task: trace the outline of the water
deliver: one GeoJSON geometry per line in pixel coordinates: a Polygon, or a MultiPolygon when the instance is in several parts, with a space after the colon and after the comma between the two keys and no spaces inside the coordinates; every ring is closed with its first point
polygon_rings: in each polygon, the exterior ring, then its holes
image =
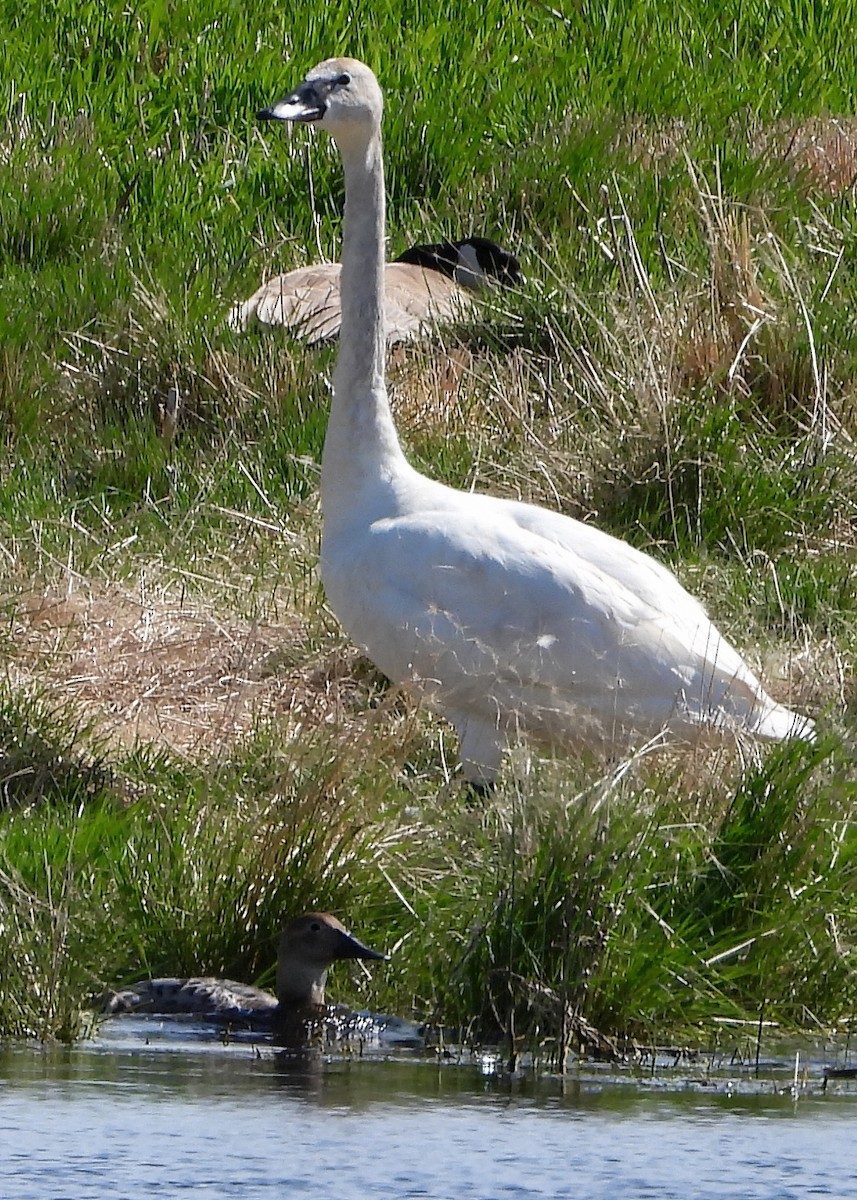
{"type": "Polygon", "coordinates": [[[787,1070],[771,1068],[766,1079],[691,1076],[664,1072],[640,1081],[592,1068],[564,1079],[497,1076],[486,1062],[439,1062],[404,1051],[349,1058],[283,1058],[247,1043],[227,1044],[176,1025],[121,1019],[107,1024],[95,1042],[68,1049],[13,1046],[0,1049],[0,1195],[5,1200],[95,1200],[162,1195],[249,1200],[315,1195],[322,1200],[419,1197],[434,1200],[573,1197],[577,1200],[784,1200],[857,1195],[857,1087],[839,1082],[822,1093],[817,1070],[795,1097],[787,1070]]]}

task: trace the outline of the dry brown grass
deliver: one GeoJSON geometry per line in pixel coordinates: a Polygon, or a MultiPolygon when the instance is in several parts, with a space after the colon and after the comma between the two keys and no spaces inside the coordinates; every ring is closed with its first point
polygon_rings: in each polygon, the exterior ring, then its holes
{"type": "Polygon", "coordinates": [[[241,619],[233,614],[218,614],[203,602],[190,602],[154,585],[136,594],[117,586],[89,585],[63,596],[51,591],[30,592],[18,597],[14,619],[15,654],[6,669],[17,686],[37,686],[48,699],[73,704],[106,740],[128,746],[138,742],[153,743],[181,753],[208,756],[252,728],[260,718],[276,715],[282,723],[284,738],[307,722],[315,725],[336,719],[358,703],[354,652],[335,642],[321,651],[302,617],[292,614],[279,621],[241,619]]]}
{"type": "Polygon", "coordinates": [[[755,152],[761,157],[784,162],[798,181],[829,196],[837,196],[853,189],[857,180],[857,118],[852,115],[831,115],[806,118],[802,121],[784,120],[776,123],[773,127],[760,129],[751,143],[755,152]]]}
{"type": "Polygon", "coordinates": [[[452,339],[439,338],[439,344],[430,343],[396,347],[391,352],[388,360],[391,400],[397,422],[403,428],[414,430],[457,427],[468,420],[466,410],[462,407],[467,398],[474,371],[474,356],[465,345],[456,345],[452,339]]]}
{"type": "MultiPolygon", "coordinates": [[[[763,162],[782,163],[798,185],[826,196],[839,196],[853,189],[857,180],[857,117],[848,114],[807,117],[803,119],[790,118],[755,126],[746,135],[751,153],[763,162]]],[[[693,133],[687,122],[677,119],[656,124],[633,120],[620,131],[620,143],[629,146],[632,156],[645,165],[651,167],[664,160],[669,161],[687,151],[693,133]]]]}

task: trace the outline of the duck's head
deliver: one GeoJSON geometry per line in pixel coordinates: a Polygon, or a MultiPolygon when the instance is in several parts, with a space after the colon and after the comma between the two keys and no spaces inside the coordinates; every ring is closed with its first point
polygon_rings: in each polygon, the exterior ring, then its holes
{"type": "Polygon", "coordinates": [[[258,113],[259,119],[318,124],[336,138],[342,138],[358,132],[365,133],[380,124],[383,108],[382,93],[374,74],[366,65],[355,59],[342,57],[326,60],[312,69],[304,80],[290,94],[258,113]]]}
{"type": "Polygon", "coordinates": [[[387,956],[368,947],[347,931],[338,919],[328,913],[309,913],[295,919],[283,931],[279,944],[277,978],[277,996],[281,1005],[295,1007],[323,1004],[327,972],[335,961],[349,959],[385,960],[387,956]]]}

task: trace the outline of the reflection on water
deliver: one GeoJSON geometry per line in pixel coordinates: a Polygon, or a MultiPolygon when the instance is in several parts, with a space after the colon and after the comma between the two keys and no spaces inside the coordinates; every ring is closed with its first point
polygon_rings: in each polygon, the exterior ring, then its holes
{"type": "Polygon", "coordinates": [[[277,1054],[248,1042],[223,1043],[188,1027],[131,1020],[109,1022],[95,1043],[71,1048],[0,1047],[0,1194],[7,1200],[79,1200],[172,1194],[256,1200],[314,1194],[323,1200],[364,1200],[368,1197],[499,1200],[506,1197],[681,1200],[782,1200],[848,1196],[857,1170],[857,1090],[845,1082],[822,1093],[816,1071],[813,1087],[792,1098],[786,1068],[763,1083],[657,1076],[642,1083],[592,1070],[565,1078],[503,1078],[486,1071],[485,1063],[435,1062],[407,1051],[339,1058],[277,1054]]]}

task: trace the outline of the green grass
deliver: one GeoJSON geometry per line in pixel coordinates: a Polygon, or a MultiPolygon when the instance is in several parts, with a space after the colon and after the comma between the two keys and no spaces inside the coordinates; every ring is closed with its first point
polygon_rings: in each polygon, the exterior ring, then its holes
{"type": "MultiPolygon", "coordinates": [[[[0,1034],[75,1037],[87,999],[142,972],[218,972],[270,982],[277,928],[301,908],[331,907],[394,957],[371,976],[337,972],[342,997],[556,1052],[589,1022],[611,1036],[708,1038],[715,1017],[833,1025],[855,1011],[854,746],[857,565],[854,209],[857,133],[849,122],[857,64],[849,6],[805,1],[673,5],[489,0],[477,8],[392,2],[312,7],[64,0],[47,11],[26,2],[2,7],[0,123],[0,639],[8,665],[0,723],[0,1034]],[[457,751],[444,724],[410,708],[345,647],[316,580],[318,470],[334,353],[225,327],[228,308],[270,274],[338,251],[343,181],[327,140],[258,125],[253,116],[322,57],[345,52],[367,58],[385,86],[390,249],[472,231],[497,237],[522,257],[528,284],[457,335],[467,351],[456,402],[441,420],[418,414],[439,400],[447,367],[440,350],[412,350],[393,367],[399,425],[414,462],[440,479],[533,500],[594,522],[659,556],[708,604],[721,627],[826,729],[818,748],[769,751],[740,771],[733,756],[637,763],[613,778],[603,763],[546,763],[509,772],[495,798],[474,810],[447,775],[457,751]],[[111,670],[148,652],[144,623],[159,609],[208,616],[235,650],[227,672],[213,654],[206,704],[247,673],[269,699],[250,721],[206,725],[197,741],[172,745],[175,724],[130,749],[114,716],[128,698],[111,670]],[[256,623],[273,628],[283,643],[259,663],[240,657],[256,623]],[[162,406],[174,386],[182,399],[175,438],[162,437],[162,406]],[[43,594],[73,613],[52,623],[32,601],[43,594]],[[90,629],[104,629],[92,660],[79,647],[90,629]],[[143,615],[121,641],[131,595],[143,615]],[[846,141],[836,143],[828,117],[841,117],[846,141]]],[[[181,643],[139,678],[139,701],[191,676],[181,643]]]]}
{"type": "MultiPolygon", "coordinates": [[[[417,724],[377,718],[371,738],[317,736],[283,747],[262,730],[212,769],[141,750],[107,767],[63,746],[46,751],[62,730],[35,708],[19,715],[17,742],[38,766],[8,796],[0,858],[0,904],[5,972],[0,1000],[7,1033],[68,1036],[80,1031],[83,1010],[103,989],[146,973],[217,973],[270,984],[277,932],[286,915],[318,905],[357,917],[362,937],[395,953],[370,979],[336,973],[334,994],[518,1046],[537,1045],[554,1059],[581,1017],[606,1034],[650,1043],[671,1034],[701,1040],[716,1017],[750,1021],[763,1002],[767,1016],[789,1029],[850,1018],[855,997],[849,942],[854,930],[857,848],[851,816],[856,794],[849,763],[831,738],[814,748],[778,749],[740,775],[721,761],[722,777],[696,779],[681,765],[639,766],[620,779],[584,782],[581,773],[555,763],[506,788],[483,809],[470,807],[456,790],[439,791],[429,765],[432,742],[417,724]],[[404,782],[397,782],[397,754],[412,764],[404,782]]],[[[14,762],[6,760],[3,779],[13,779],[14,762]]]]}

